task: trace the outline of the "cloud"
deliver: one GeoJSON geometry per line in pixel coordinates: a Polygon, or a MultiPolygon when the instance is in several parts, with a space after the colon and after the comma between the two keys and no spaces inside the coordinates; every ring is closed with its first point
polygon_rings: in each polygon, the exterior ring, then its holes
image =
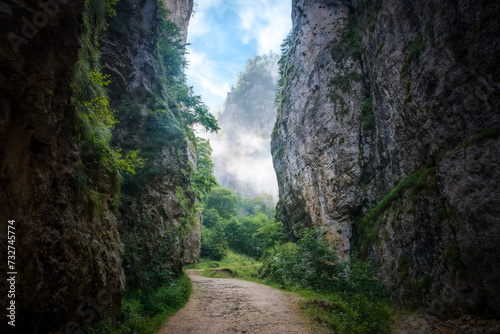
{"type": "Polygon", "coordinates": [[[276,53],[280,53],[280,46],[283,40],[286,36],[291,28],[291,20],[290,16],[291,8],[291,1],[287,0],[272,1],[268,0],[255,0],[253,1],[237,0],[238,5],[237,12],[241,22],[240,28],[245,31],[244,39],[256,39],[258,47],[257,54],[264,54],[269,52],[270,50],[276,53]]]}
{"type": "Polygon", "coordinates": [[[194,87],[195,94],[202,95],[202,99],[212,112],[220,105],[230,89],[231,83],[228,79],[220,75],[217,62],[208,58],[206,54],[190,50],[188,56],[189,65],[186,71],[186,75],[188,79],[188,84],[194,87]]]}
{"type": "Polygon", "coordinates": [[[193,86],[196,94],[202,95],[205,102],[213,110],[217,105],[221,105],[231,86],[236,84],[237,75],[245,69],[246,61],[257,54],[266,54],[271,50],[276,53],[280,53],[280,45],[291,28],[291,0],[204,0],[199,2],[195,14],[190,23],[188,30],[189,53],[187,57],[190,64],[186,74],[188,78],[188,84],[193,86]]]}

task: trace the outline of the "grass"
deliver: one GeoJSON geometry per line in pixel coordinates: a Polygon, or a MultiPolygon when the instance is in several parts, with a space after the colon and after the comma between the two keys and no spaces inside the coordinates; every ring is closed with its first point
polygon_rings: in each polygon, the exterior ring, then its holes
{"type": "Polygon", "coordinates": [[[154,334],[161,328],[167,319],[183,307],[188,301],[191,291],[191,283],[189,279],[186,275],[182,274],[178,279],[171,279],[169,283],[158,287],[145,290],[135,290],[127,291],[122,302],[122,312],[120,322],[117,324],[110,319],[105,319],[86,331],[87,334],[131,334],[135,333],[146,334],[154,334]]]}
{"type": "Polygon", "coordinates": [[[184,269],[204,269],[205,271],[200,273],[200,276],[222,278],[238,278],[262,283],[263,281],[258,278],[258,269],[262,266],[262,262],[256,260],[250,257],[236,253],[230,250],[227,256],[220,261],[216,261],[207,259],[200,259],[200,263],[191,265],[184,266],[184,269]]]}

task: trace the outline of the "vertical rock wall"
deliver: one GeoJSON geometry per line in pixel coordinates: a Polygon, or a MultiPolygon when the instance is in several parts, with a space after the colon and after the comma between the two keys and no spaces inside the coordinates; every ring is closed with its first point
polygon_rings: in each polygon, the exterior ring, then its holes
{"type": "Polygon", "coordinates": [[[293,3],[293,33],[289,43],[289,51],[272,147],[280,191],[281,216],[286,230],[291,234],[303,226],[328,225],[344,259],[354,250],[366,255],[381,269],[381,277],[393,295],[410,304],[423,305],[436,315],[451,315],[467,312],[500,313],[498,279],[499,242],[498,155],[500,112],[500,95],[498,2],[478,1],[297,1],[293,3]]]}
{"type": "MultiPolygon", "coordinates": [[[[83,325],[91,323],[104,316],[118,317],[124,288],[124,279],[121,263],[123,249],[118,236],[116,219],[107,199],[92,200],[86,190],[78,184],[80,155],[76,148],[75,135],[76,115],[74,107],[70,105],[71,90],[69,85],[78,56],[81,18],[84,7],[84,1],[75,0],[68,2],[50,2],[50,7],[41,7],[38,2],[32,1],[2,4],[0,35],[0,225],[1,300],[0,333],[52,333],[75,332],[83,325]],[[8,300],[6,291],[10,289],[5,276],[8,271],[17,271],[15,289],[16,327],[7,325],[6,311],[8,300]],[[15,220],[15,270],[7,269],[7,220],[15,220]]],[[[111,179],[105,187],[112,189],[117,186],[111,179]]]]}
{"type": "MultiPolygon", "coordinates": [[[[132,287],[145,287],[169,272],[179,273],[183,262],[197,262],[199,255],[201,228],[200,216],[192,213],[195,197],[190,188],[190,172],[196,165],[191,145],[180,128],[179,108],[163,86],[164,74],[158,51],[157,19],[158,5],[157,0],[124,0],[119,3],[117,9],[118,14],[111,23],[106,35],[102,39],[102,56],[104,72],[111,75],[111,100],[120,121],[114,131],[114,144],[126,151],[141,148],[150,163],[139,175],[125,175],[125,180],[119,220],[120,235],[125,247],[124,267],[128,285],[132,287]],[[152,116],[153,105],[161,99],[167,102],[161,106],[168,114],[170,125],[159,124],[152,116]],[[150,134],[163,126],[168,134],[164,139],[155,138],[150,134]]],[[[175,9],[170,18],[185,31],[192,11],[192,0],[174,3],[166,2],[166,6],[175,9]]]]}

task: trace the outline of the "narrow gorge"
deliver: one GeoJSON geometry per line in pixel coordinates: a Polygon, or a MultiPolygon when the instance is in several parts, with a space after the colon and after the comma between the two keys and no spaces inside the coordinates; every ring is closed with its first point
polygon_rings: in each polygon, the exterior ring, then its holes
{"type": "MultiPolygon", "coordinates": [[[[255,56],[227,96],[225,111],[218,121],[186,82],[186,44],[189,24],[197,8],[193,0],[5,0],[0,2],[0,187],[1,333],[80,333],[106,321],[113,324],[141,308],[132,302],[122,307],[128,292],[138,299],[156,296],[146,294],[149,288],[169,284],[183,290],[183,265],[199,263],[202,238],[202,210],[209,193],[216,185],[208,142],[197,137],[198,126],[226,141],[247,171],[243,179],[239,170],[231,174],[231,154],[214,159],[220,184],[250,196],[275,187],[274,175],[258,185],[253,176],[262,164],[273,164],[279,191],[273,228],[282,224],[285,239],[274,238],[267,248],[299,240],[306,228],[327,227],[329,241],[335,244],[339,264],[352,259],[368,260],[378,273],[376,277],[396,304],[443,319],[472,315],[500,318],[500,0],[292,0],[292,30],[282,45],[282,55],[255,56]],[[243,136],[238,121],[255,134],[252,140],[243,136]]],[[[158,329],[166,317],[153,320],[158,329]]],[[[170,294],[167,301],[184,305],[170,294]]],[[[251,249],[262,256],[267,249],[251,249]]],[[[232,222],[239,223],[236,207],[232,222]]],[[[190,290],[180,292],[187,298],[190,290]]]]}

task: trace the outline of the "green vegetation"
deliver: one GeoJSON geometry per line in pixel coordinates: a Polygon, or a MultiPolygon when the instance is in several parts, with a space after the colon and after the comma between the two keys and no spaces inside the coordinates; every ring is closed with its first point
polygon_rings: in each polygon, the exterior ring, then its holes
{"type": "Polygon", "coordinates": [[[353,81],[358,82],[362,81],[363,77],[363,74],[357,72],[351,71],[344,75],[339,74],[335,75],[332,79],[331,78],[329,84],[338,86],[343,92],[349,92],[351,89],[351,82],[353,81]]]}
{"type": "Polygon", "coordinates": [[[399,181],[395,187],[379,201],[379,203],[366,214],[361,221],[359,226],[360,234],[360,239],[362,246],[366,247],[367,245],[378,241],[378,234],[381,222],[379,218],[384,214],[386,210],[390,208],[392,204],[402,197],[406,190],[410,190],[410,196],[415,196],[422,190],[427,188],[431,190],[436,188],[436,167],[431,167],[429,168],[424,168],[413,174],[399,181]]]}
{"type": "Polygon", "coordinates": [[[328,240],[326,229],[305,229],[300,232],[296,243],[285,242],[282,235],[268,247],[262,262],[231,252],[219,262],[202,259],[199,264],[186,267],[186,269],[206,269],[201,275],[210,277],[243,279],[258,282],[297,293],[301,296],[301,308],[313,320],[338,333],[388,333],[392,304],[385,296],[379,283],[374,277],[375,273],[369,263],[355,259],[339,263],[334,245],[328,240]]]}
{"type": "Polygon", "coordinates": [[[279,76],[277,84],[277,93],[274,101],[277,108],[277,120],[273,128],[272,135],[272,139],[276,138],[279,134],[278,130],[280,121],[282,104],[288,98],[288,94],[289,85],[295,74],[294,64],[290,60],[290,56],[294,53],[299,37],[297,37],[293,41],[293,32],[291,30],[281,45],[281,55],[278,64],[278,72],[279,76]]]}
{"type": "Polygon", "coordinates": [[[452,31],[447,35],[445,40],[448,45],[453,53],[456,59],[463,62],[467,62],[468,50],[467,43],[464,36],[460,32],[456,31],[452,31]]]}
{"type": "Polygon", "coordinates": [[[496,139],[500,137],[500,127],[493,127],[482,131],[474,136],[471,140],[466,141],[456,147],[452,149],[444,150],[439,153],[437,159],[441,160],[446,153],[458,151],[466,148],[471,145],[476,145],[486,140],[491,139],[496,139]]]}
{"type": "Polygon", "coordinates": [[[342,35],[341,39],[332,47],[331,52],[332,58],[335,62],[339,63],[344,59],[352,57],[360,60],[363,49],[360,32],[357,26],[356,15],[350,15],[348,19],[348,23],[347,28],[342,35]]]}
{"type": "Polygon", "coordinates": [[[257,258],[261,256],[266,248],[272,246],[276,239],[274,234],[276,229],[281,229],[281,225],[277,225],[272,220],[273,211],[270,207],[270,199],[265,195],[259,195],[252,199],[239,197],[229,189],[223,188],[213,188],[205,203],[203,211],[203,220],[202,243],[201,248],[202,256],[214,260],[220,260],[227,254],[229,249],[245,255],[257,258]],[[268,240],[268,234],[272,236],[268,240]]]}
{"type": "Polygon", "coordinates": [[[145,159],[140,156],[140,150],[136,147],[125,154],[119,149],[111,148],[111,142],[112,134],[111,129],[117,122],[114,111],[110,109],[106,88],[110,83],[109,76],[102,74],[99,53],[98,35],[107,28],[106,18],[115,15],[114,6],[118,1],[87,0],[84,8],[81,41],[83,46],[80,50],[78,60],[75,65],[73,78],[70,84],[73,92],[72,100],[77,116],[77,141],[81,155],[81,163],[78,169],[78,177],[79,191],[86,189],[92,198],[98,213],[100,213],[100,202],[107,199],[114,205],[118,205],[120,198],[121,173],[129,173],[134,174],[136,170],[144,165],[145,159]]]}
{"type": "Polygon", "coordinates": [[[143,290],[127,291],[122,302],[122,310],[119,325],[114,324],[110,318],[102,321],[86,331],[87,334],[131,334],[135,333],[146,334],[154,334],[159,330],[168,318],[184,306],[188,300],[191,292],[191,283],[188,277],[183,274],[176,278],[170,275],[165,278],[161,285],[143,290]]]}
{"type": "Polygon", "coordinates": [[[385,42],[382,42],[379,44],[378,45],[375,52],[375,56],[377,57],[381,54],[382,50],[385,45],[385,42]]]}
{"type": "Polygon", "coordinates": [[[425,49],[425,41],[422,36],[421,34],[417,34],[414,38],[409,50],[405,59],[405,62],[400,72],[401,78],[405,77],[408,73],[409,67],[411,63],[415,60],[418,60],[419,57],[421,52],[425,49]]]}
{"type": "MultiPolygon", "coordinates": [[[[361,4],[362,9],[368,14],[365,20],[364,26],[364,30],[367,31],[374,31],[375,26],[378,14],[382,6],[382,0],[363,0],[361,4]]],[[[360,10],[361,8],[357,9],[360,10]]]]}
{"type": "Polygon", "coordinates": [[[403,103],[406,104],[410,102],[412,100],[413,96],[413,92],[411,92],[407,93],[407,94],[403,100],[403,103]]]}
{"type": "Polygon", "coordinates": [[[373,99],[369,98],[364,101],[363,102],[361,107],[362,115],[362,128],[365,130],[373,129],[375,126],[375,115],[373,111],[372,104],[372,100],[373,99]]]}
{"type": "MultiPolygon", "coordinates": [[[[197,122],[212,132],[219,129],[216,120],[198,96],[186,85],[183,70],[186,65],[185,56],[186,49],[180,37],[180,29],[168,19],[169,12],[159,1],[156,22],[156,30],[148,32],[156,42],[164,76],[159,78],[155,92],[144,91],[140,94],[120,92],[121,96],[115,107],[116,111],[111,109],[107,91],[111,80],[101,71],[98,37],[111,24],[108,33],[126,39],[130,32],[125,13],[131,10],[129,2],[123,1],[117,4],[117,0],[86,0],[82,21],[82,44],[71,84],[73,92],[72,100],[77,116],[77,142],[82,156],[77,169],[78,191],[86,191],[94,214],[100,214],[106,200],[119,207],[122,192],[141,200],[142,193],[146,186],[168,173],[179,180],[175,187],[175,195],[179,201],[182,213],[179,224],[166,231],[156,243],[153,257],[144,259],[144,234],[137,232],[151,225],[150,217],[144,215],[130,223],[132,232],[121,234],[120,238],[125,247],[124,264],[132,264],[127,272],[141,271],[139,275],[127,279],[126,293],[122,305],[122,315],[118,325],[110,318],[97,324],[89,333],[155,333],[167,317],[182,307],[188,299],[191,288],[189,279],[163,269],[176,250],[180,238],[187,233],[193,224],[198,208],[194,203],[196,198],[202,203],[216,184],[210,157],[211,149],[207,141],[195,137],[190,127],[197,122]],[[161,153],[167,150],[172,157],[177,157],[181,168],[172,170],[161,159],[161,153]],[[185,154],[187,145],[194,148],[198,159],[196,168],[186,161],[185,154]],[[135,257],[140,257],[140,261],[131,261],[135,257]]],[[[123,217],[127,219],[127,206],[121,206],[123,217]]]]}
{"type": "Polygon", "coordinates": [[[205,269],[205,271],[201,273],[202,276],[211,277],[226,278],[230,277],[254,281],[260,281],[258,278],[258,269],[262,266],[262,262],[246,255],[238,254],[231,250],[229,250],[226,256],[219,261],[209,260],[211,259],[201,258],[199,263],[197,264],[185,266],[184,269],[205,269]]]}

